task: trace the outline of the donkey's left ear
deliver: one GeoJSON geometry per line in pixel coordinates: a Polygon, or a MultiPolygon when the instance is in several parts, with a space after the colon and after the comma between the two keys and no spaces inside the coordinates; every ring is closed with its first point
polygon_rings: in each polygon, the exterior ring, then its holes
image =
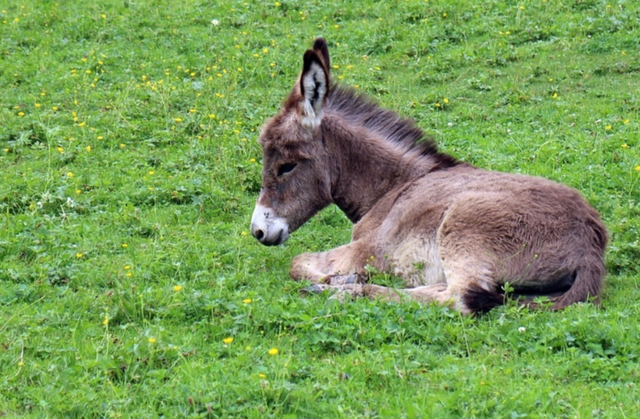
{"type": "Polygon", "coordinates": [[[328,58],[328,52],[325,42],[324,50],[315,48],[315,43],[313,50],[307,50],[304,55],[303,60],[303,69],[300,80],[300,89],[303,101],[302,114],[302,124],[311,128],[319,126],[322,119],[322,112],[325,100],[329,90],[329,72],[324,55],[328,58]]]}

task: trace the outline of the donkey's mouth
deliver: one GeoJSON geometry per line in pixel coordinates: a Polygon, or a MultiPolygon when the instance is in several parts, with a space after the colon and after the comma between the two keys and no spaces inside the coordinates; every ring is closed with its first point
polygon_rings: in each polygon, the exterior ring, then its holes
{"type": "Polygon", "coordinates": [[[280,231],[278,235],[275,239],[276,240],[266,240],[265,238],[261,239],[257,239],[264,245],[269,246],[276,246],[281,244],[285,241],[283,239],[284,231],[280,231]]]}
{"type": "Polygon", "coordinates": [[[274,216],[271,209],[264,207],[260,205],[256,205],[252,219],[251,226],[251,233],[261,244],[268,246],[273,246],[282,244],[289,238],[289,227],[287,222],[282,218],[274,216]]]}

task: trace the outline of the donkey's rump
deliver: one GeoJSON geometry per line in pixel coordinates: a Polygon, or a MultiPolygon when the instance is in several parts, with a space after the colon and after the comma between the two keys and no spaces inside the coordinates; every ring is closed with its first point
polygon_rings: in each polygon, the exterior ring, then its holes
{"type": "Polygon", "coordinates": [[[469,184],[469,189],[453,197],[445,213],[437,234],[437,240],[448,282],[464,281],[466,290],[500,291],[504,283],[510,283],[514,296],[529,299],[538,296],[558,298],[577,285],[572,294],[582,301],[599,293],[604,264],[601,257],[606,241],[606,233],[597,219],[597,215],[576,190],[548,180],[539,178],[483,171],[469,184]],[[588,276],[588,281],[575,281],[588,276]]]}

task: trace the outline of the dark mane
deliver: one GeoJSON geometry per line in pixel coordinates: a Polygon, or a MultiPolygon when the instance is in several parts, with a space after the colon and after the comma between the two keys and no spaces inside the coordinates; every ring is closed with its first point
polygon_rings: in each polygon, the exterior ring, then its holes
{"type": "Polygon", "coordinates": [[[332,84],[328,98],[327,107],[340,113],[348,116],[363,126],[377,133],[390,142],[402,145],[408,149],[417,151],[421,156],[427,156],[437,163],[433,170],[448,168],[457,165],[458,161],[454,157],[440,152],[435,142],[425,135],[424,131],[418,127],[409,119],[401,117],[393,111],[382,108],[376,101],[352,88],[342,86],[338,84],[332,84]]]}

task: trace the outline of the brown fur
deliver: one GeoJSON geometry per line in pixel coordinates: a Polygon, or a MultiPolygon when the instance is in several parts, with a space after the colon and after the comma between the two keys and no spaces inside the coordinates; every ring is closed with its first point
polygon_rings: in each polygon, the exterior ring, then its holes
{"type": "Polygon", "coordinates": [[[295,279],[305,279],[352,294],[396,300],[402,295],[425,302],[432,301],[450,305],[464,312],[484,312],[504,302],[502,287],[508,282],[516,295],[530,301],[536,296],[549,296],[558,309],[576,302],[598,299],[602,288],[604,272],[603,254],[607,243],[607,233],[598,215],[575,190],[542,178],[486,171],[461,162],[443,153],[410,121],[380,107],[374,102],[351,89],[332,84],[330,80],[328,49],[324,40],[318,39],[304,57],[303,72],[278,115],[266,123],[259,140],[264,152],[263,186],[252,222],[252,233],[265,244],[279,244],[318,211],[334,202],[355,224],[351,243],[326,252],[300,255],[293,259],[290,275],[295,279]],[[338,277],[354,274],[364,277],[366,265],[403,277],[409,287],[401,292],[376,285],[341,284],[338,277]]]}

